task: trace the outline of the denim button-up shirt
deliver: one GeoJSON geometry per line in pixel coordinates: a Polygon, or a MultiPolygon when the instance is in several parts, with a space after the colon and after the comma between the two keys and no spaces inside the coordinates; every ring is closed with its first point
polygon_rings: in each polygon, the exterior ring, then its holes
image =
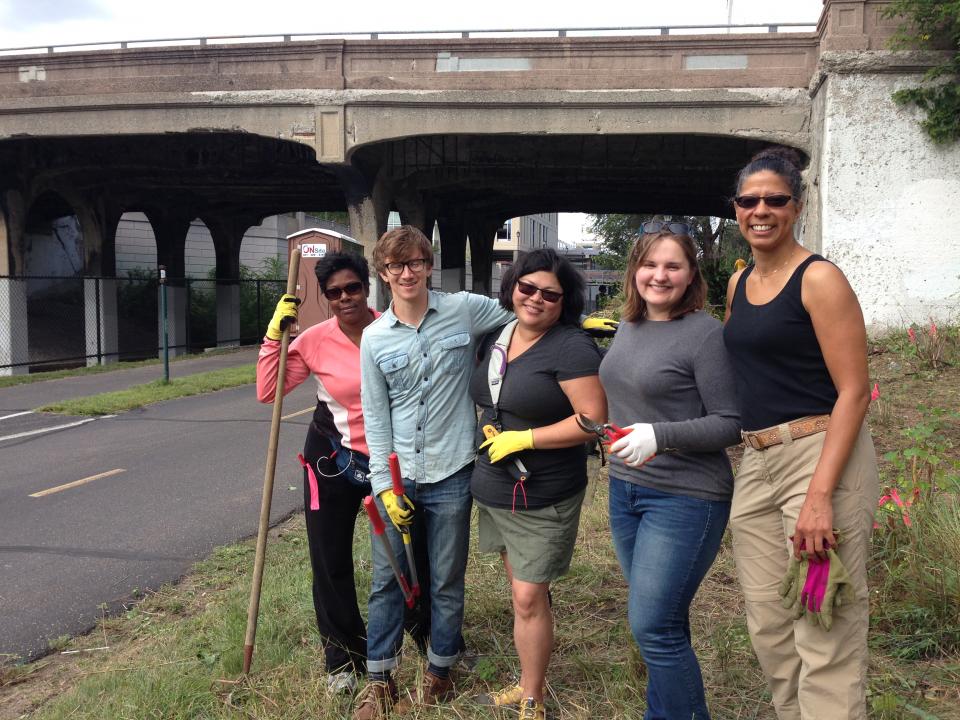
{"type": "Polygon", "coordinates": [[[475,456],[476,412],[468,391],[469,380],[473,369],[477,339],[513,318],[513,314],[503,309],[495,299],[467,292],[448,294],[430,291],[427,310],[417,328],[399,320],[391,307],[363,331],[361,343],[361,397],[367,442],[370,452],[370,480],[375,495],[392,486],[387,459],[392,451],[398,453],[402,475],[419,483],[438,482],[472,462],[475,456]]]}

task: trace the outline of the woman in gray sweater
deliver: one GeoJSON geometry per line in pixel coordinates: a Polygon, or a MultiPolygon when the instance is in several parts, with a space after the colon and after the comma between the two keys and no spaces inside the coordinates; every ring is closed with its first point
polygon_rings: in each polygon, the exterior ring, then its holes
{"type": "Polygon", "coordinates": [[[628,620],[648,670],[646,719],[701,720],[709,718],[699,665],[690,643],[689,605],[718,551],[729,514],[734,476],[723,448],[740,442],[740,427],[732,371],[724,348],[721,323],[703,311],[707,291],[688,226],[682,223],[647,222],[629,257],[625,279],[625,306],[618,332],[600,367],[600,377],[608,398],[610,421],[631,431],[611,445],[610,492],[610,525],[617,556],[629,585],[628,620]]]}

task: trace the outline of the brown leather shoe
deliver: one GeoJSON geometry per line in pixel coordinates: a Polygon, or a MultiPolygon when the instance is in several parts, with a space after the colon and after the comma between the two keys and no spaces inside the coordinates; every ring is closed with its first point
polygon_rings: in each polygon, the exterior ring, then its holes
{"type": "Polygon", "coordinates": [[[440,678],[426,670],[421,687],[416,697],[405,696],[396,704],[395,711],[399,714],[404,714],[410,711],[417,705],[437,705],[451,698],[454,692],[453,681],[449,678],[440,678]]]}
{"type": "Polygon", "coordinates": [[[396,686],[392,678],[387,681],[370,681],[359,694],[353,716],[353,720],[385,720],[397,701],[398,695],[396,686]]]}

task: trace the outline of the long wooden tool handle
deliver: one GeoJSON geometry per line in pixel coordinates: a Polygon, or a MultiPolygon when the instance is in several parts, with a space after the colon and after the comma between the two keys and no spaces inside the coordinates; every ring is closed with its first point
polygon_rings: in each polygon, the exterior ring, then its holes
{"type": "MultiPolygon", "coordinates": [[[[256,633],[267,538],[268,534],[282,410],[290,329],[289,325],[282,331],[276,387],[265,470],[252,585],[248,608],[247,624],[244,648],[242,672],[248,674],[251,666],[256,633]]],[[[294,249],[290,257],[286,293],[292,295],[296,293],[300,256],[300,249],[294,249]]]]}

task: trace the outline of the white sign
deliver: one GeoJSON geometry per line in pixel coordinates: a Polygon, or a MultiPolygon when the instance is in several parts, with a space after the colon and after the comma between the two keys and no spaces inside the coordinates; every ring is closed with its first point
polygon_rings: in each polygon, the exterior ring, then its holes
{"type": "Polygon", "coordinates": [[[301,258],[319,258],[324,257],[327,251],[327,247],[326,244],[320,243],[306,243],[301,245],[301,258]]]}

